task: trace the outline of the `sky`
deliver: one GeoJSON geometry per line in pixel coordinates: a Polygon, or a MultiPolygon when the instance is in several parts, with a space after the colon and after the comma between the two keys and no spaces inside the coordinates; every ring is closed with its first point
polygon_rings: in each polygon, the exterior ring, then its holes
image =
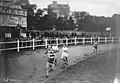
{"type": "Polygon", "coordinates": [[[70,7],[70,10],[73,11],[84,11],[89,12],[90,16],[91,15],[101,16],[110,17],[114,14],[120,14],[120,0],[29,0],[31,4],[36,4],[38,7],[39,8],[43,9],[41,8],[47,8],[47,5],[51,4],[53,1],[57,1],[58,5],[59,3],[62,4],[66,4],[68,3],[70,7]]]}

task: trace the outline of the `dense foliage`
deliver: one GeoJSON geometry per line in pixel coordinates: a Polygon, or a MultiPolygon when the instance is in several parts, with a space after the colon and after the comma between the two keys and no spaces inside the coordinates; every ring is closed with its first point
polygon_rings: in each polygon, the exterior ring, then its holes
{"type": "Polygon", "coordinates": [[[73,30],[86,31],[95,32],[93,31],[97,32],[95,31],[101,32],[105,32],[106,30],[106,28],[111,27],[112,31],[116,31],[116,24],[115,19],[117,14],[116,14],[111,17],[107,17],[101,16],[102,17],[94,16],[90,15],[88,12],[84,11],[78,11],[72,12],[72,14],[68,17],[60,17],[56,18],[55,15],[52,15],[52,16],[48,14],[48,10],[47,9],[43,9],[37,8],[38,7],[34,4],[29,4],[28,0],[24,0],[22,1],[27,3],[23,5],[21,1],[22,7],[23,9],[27,9],[28,13],[27,16],[28,14],[27,20],[28,26],[27,26],[29,30],[52,30],[54,29],[63,31],[64,30],[73,30]]]}

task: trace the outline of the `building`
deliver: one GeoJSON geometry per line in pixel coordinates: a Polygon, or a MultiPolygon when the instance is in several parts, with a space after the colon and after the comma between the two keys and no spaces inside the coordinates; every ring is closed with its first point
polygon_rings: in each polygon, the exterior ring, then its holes
{"type": "Polygon", "coordinates": [[[4,1],[0,1],[0,31],[4,37],[5,35],[5,33],[12,33],[13,30],[14,32],[18,24],[20,25],[22,29],[27,29],[27,10],[21,8],[21,6],[17,5],[13,5],[13,4],[12,0],[2,0],[4,1]]]}
{"type": "Polygon", "coordinates": [[[48,6],[48,14],[52,16],[59,17],[64,17],[69,16],[70,10],[70,6],[67,4],[58,4],[57,1],[53,1],[53,3],[49,5],[48,6]]]}

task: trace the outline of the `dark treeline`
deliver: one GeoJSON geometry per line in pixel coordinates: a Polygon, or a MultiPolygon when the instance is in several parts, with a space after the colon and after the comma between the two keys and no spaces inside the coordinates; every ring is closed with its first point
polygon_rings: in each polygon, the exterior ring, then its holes
{"type": "MultiPolygon", "coordinates": [[[[27,9],[28,12],[27,23],[28,24],[27,27],[28,30],[51,30],[55,28],[57,30],[73,30],[84,31],[97,32],[95,31],[101,32],[105,32],[107,27],[111,27],[111,31],[115,32],[117,30],[116,23],[116,18],[119,18],[116,16],[120,16],[120,15],[116,14],[115,13],[112,17],[108,17],[100,16],[102,17],[94,16],[90,15],[88,12],[84,11],[78,11],[72,12],[72,14],[68,17],[60,17],[56,18],[55,16],[57,15],[52,15],[52,16],[48,14],[48,10],[46,9],[40,9],[39,7],[39,10],[35,4],[29,4],[29,1],[27,0],[21,0],[21,2],[19,2],[19,4],[23,4],[22,7],[23,9],[27,9]],[[27,3],[25,4],[22,3],[27,3]]],[[[16,3],[18,4],[18,2],[16,3]]]]}

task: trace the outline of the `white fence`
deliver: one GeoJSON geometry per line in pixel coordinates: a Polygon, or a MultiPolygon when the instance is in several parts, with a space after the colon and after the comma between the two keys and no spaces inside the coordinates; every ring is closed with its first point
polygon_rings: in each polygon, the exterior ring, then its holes
{"type": "MultiPolygon", "coordinates": [[[[1,45],[0,51],[10,50],[14,50],[15,49],[19,52],[21,49],[26,48],[32,48],[33,50],[38,47],[45,47],[46,48],[49,44],[53,45],[51,44],[56,43],[58,45],[66,44],[67,45],[80,45],[84,44],[82,45],[87,44],[92,44],[93,42],[96,38],[91,38],[93,37],[89,38],[84,38],[86,37],[80,38],[75,38],[77,37],[73,38],[66,38],[58,39],[60,38],[53,39],[49,39],[45,38],[47,39],[38,40],[34,39],[30,40],[22,41],[19,40],[10,42],[0,42],[0,47],[1,45]]],[[[105,43],[116,43],[120,42],[120,38],[118,37],[98,37],[97,40],[99,44],[102,43],[100,44],[105,43]]]]}

